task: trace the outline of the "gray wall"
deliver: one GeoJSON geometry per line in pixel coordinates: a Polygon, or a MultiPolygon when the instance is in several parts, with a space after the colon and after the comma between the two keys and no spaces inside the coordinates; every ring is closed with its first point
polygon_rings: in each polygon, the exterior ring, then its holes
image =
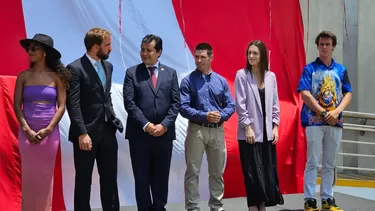
{"type": "MultiPolygon", "coordinates": [[[[314,40],[317,34],[323,30],[329,30],[336,34],[338,41],[333,57],[338,62],[343,64],[347,67],[353,90],[353,99],[351,104],[346,110],[375,113],[375,85],[371,85],[375,78],[375,70],[370,68],[375,66],[375,60],[374,55],[375,43],[371,37],[375,37],[375,24],[371,24],[372,17],[375,12],[375,0],[317,0],[309,1],[310,5],[308,9],[308,0],[300,0],[300,4],[303,18],[305,38],[306,62],[308,63],[315,59],[318,55],[317,49],[314,40]],[[344,10],[344,5],[345,3],[346,16],[344,10]]],[[[371,158],[361,158],[344,156],[338,156],[338,165],[356,167],[375,168],[375,159],[371,158]]],[[[375,146],[361,145],[346,143],[342,143],[340,151],[346,153],[375,154],[375,146]]],[[[349,140],[368,141],[375,142],[375,133],[367,133],[363,136],[359,135],[359,132],[353,131],[344,131],[343,140],[349,140]]],[[[361,122],[357,119],[350,119],[346,118],[344,122],[357,123],[361,122]]],[[[375,125],[372,121],[369,124],[375,125]]]]}
{"type": "MultiPolygon", "coordinates": [[[[375,13],[375,1],[371,0],[360,0],[358,3],[358,68],[358,78],[357,82],[358,88],[358,110],[362,112],[375,113],[375,83],[374,85],[375,77],[375,56],[374,58],[375,45],[374,41],[375,35],[375,25],[372,21],[375,13]]],[[[371,168],[375,168],[375,158],[360,158],[359,163],[360,167],[371,168]]],[[[375,147],[369,147],[365,145],[359,145],[359,153],[375,155],[375,147]]],[[[358,141],[370,141],[375,142],[375,133],[366,133],[365,136],[358,136],[358,141]]],[[[374,121],[369,124],[375,125],[374,121]]]]}

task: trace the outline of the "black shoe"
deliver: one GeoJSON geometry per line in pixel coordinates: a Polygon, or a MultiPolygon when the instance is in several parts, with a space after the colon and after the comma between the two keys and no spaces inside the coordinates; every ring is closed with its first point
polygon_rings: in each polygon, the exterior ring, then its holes
{"type": "Polygon", "coordinates": [[[319,211],[319,208],[317,208],[317,203],[316,199],[307,199],[309,200],[305,201],[304,206],[304,211],[319,211]]]}
{"type": "Polygon", "coordinates": [[[322,201],[322,210],[338,211],[344,211],[335,203],[335,199],[333,198],[329,198],[329,199],[322,201]]]}

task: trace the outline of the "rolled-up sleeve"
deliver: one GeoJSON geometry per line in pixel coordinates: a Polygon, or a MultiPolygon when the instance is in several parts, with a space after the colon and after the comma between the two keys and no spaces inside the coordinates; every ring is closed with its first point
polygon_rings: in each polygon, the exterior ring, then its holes
{"type": "Polygon", "coordinates": [[[236,110],[238,117],[239,127],[244,128],[249,125],[253,123],[254,123],[254,118],[250,118],[249,115],[246,104],[247,99],[246,82],[246,75],[243,71],[245,70],[241,70],[237,72],[235,80],[235,98],[236,96],[235,102],[236,106],[236,110]]]}

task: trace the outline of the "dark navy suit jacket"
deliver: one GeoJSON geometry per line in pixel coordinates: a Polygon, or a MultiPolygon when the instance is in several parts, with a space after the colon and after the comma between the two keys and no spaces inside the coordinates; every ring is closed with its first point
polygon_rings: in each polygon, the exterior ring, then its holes
{"type": "Polygon", "coordinates": [[[144,63],[140,64],[127,69],[123,88],[124,106],[128,114],[125,138],[129,140],[138,139],[156,139],[169,140],[171,141],[176,139],[175,122],[179,112],[180,106],[180,98],[178,82],[176,70],[162,64],[160,64],[158,71],[157,84],[156,88],[153,87],[150,75],[144,63]],[[155,137],[150,135],[142,129],[148,122],[164,125],[167,129],[166,133],[159,137],[155,137]]]}
{"type": "Polygon", "coordinates": [[[70,89],[67,92],[67,108],[71,123],[69,131],[69,140],[73,142],[78,141],[79,136],[87,133],[91,138],[99,136],[102,134],[101,127],[105,119],[105,114],[113,124],[114,128],[113,132],[115,133],[116,129],[122,132],[123,128],[122,122],[117,118],[113,109],[112,100],[110,91],[111,87],[111,81],[113,69],[113,65],[106,61],[101,61],[106,75],[106,86],[104,91],[103,86],[95,69],[86,55],[85,55],[66,66],[71,72],[72,76],[70,89]]]}

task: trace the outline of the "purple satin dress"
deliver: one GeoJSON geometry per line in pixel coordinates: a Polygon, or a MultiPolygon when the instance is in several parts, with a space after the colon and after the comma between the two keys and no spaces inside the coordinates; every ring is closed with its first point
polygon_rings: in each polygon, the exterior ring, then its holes
{"type": "MultiPolygon", "coordinates": [[[[56,126],[49,136],[44,139],[38,144],[31,144],[28,140],[21,127],[19,130],[18,137],[19,148],[21,157],[21,164],[22,168],[21,172],[22,176],[22,211],[52,211],[53,180],[55,161],[60,139],[60,135],[58,126],[56,126]]],[[[29,127],[36,132],[48,126],[56,112],[57,91],[55,87],[51,86],[25,86],[23,90],[23,113],[29,127]],[[43,104],[35,102],[37,101],[44,101],[43,104]]]]}

